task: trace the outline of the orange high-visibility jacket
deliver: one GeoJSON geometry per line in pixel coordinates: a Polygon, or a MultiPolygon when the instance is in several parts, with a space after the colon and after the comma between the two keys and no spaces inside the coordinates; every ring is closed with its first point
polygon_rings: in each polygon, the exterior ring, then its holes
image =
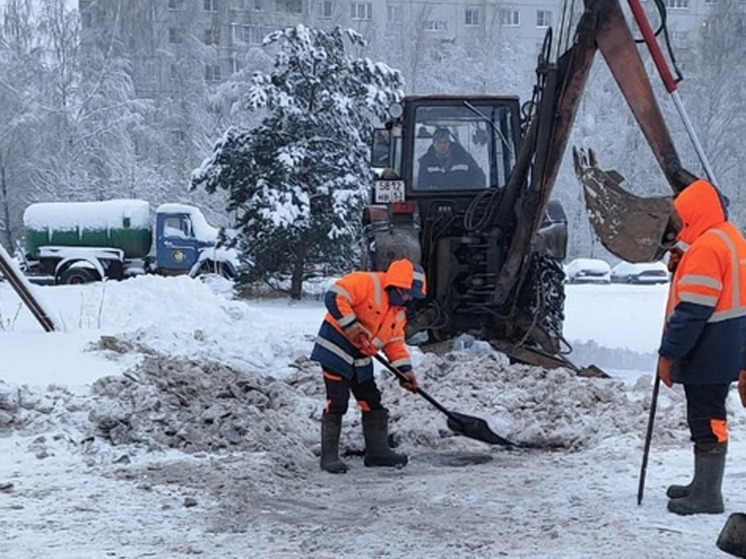
{"type": "Polygon", "coordinates": [[[359,341],[348,339],[346,332],[359,324],[370,334],[369,339],[375,347],[383,350],[391,364],[403,372],[409,372],[412,368],[410,356],[405,343],[406,307],[393,305],[386,288],[391,286],[409,290],[415,281],[421,281],[424,289],[424,275],[417,271],[409,260],[402,259],[393,262],[386,272],[353,272],[336,281],[324,298],[328,310],[316,340],[311,359],[319,362],[325,370],[362,382],[373,375],[371,358],[361,353],[359,341]]]}
{"type": "Polygon", "coordinates": [[[666,323],[659,354],[676,359],[673,375],[674,382],[704,384],[727,383],[737,379],[739,371],[746,368],[746,241],[736,228],[727,221],[722,201],[716,189],[706,180],[698,180],[682,191],[673,202],[683,225],[677,240],[689,245],[680,261],[673,277],[666,310],[666,323]]]}

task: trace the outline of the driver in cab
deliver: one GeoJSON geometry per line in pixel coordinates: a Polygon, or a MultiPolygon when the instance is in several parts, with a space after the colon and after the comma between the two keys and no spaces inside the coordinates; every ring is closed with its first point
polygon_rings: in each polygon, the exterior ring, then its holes
{"type": "Polygon", "coordinates": [[[433,142],[429,149],[419,160],[418,189],[432,189],[439,190],[484,188],[486,183],[485,174],[474,159],[463,146],[453,141],[449,129],[444,127],[438,127],[433,134],[433,142]]]}

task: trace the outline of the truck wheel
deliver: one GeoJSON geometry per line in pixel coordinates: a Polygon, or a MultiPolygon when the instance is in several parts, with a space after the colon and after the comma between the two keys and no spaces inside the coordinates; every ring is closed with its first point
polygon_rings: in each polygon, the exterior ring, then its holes
{"type": "Polygon", "coordinates": [[[89,268],[77,267],[71,267],[62,272],[59,277],[57,283],[61,285],[68,285],[92,283],[100,279],[95,271],[89,268]]]}

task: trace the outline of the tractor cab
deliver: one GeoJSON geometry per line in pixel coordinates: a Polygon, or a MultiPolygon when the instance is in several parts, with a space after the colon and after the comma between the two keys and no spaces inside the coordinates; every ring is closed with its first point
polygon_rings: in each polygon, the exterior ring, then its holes
{"type": "Polygon", "coordinates": [[[373,195],[373,203],[389,203],[463,193],[470,198],[483,189],[504,187],[514,166],[520,140],[520,107],[517,97],[493,96],[429,96],[406,98],[402,103],[393,105],[385,128],[377,129],[374,134],[371,162],[377,175],[373,195]]]}
{"type": "Polygon", "coordinates": [[[363,268],[384,270],[392,260],[405,256],[426,266],[433,263],[432,255],[421,252],[432,250],[431,242],[442,236],[457,238],[469,234],[469,224],[485,219],[494,220],[494,215],[487,216],[501,196],[515,165],[521,137],[520,101],[514,96],[466,96],[439,95],[407,97],[391,106],[385,127],[374,130],[371,163],[375,176],[370,205],[363,216],[366,246],[363,252],[363,268]],[[420,233],[434,227],[436,236],[420,233]]]}

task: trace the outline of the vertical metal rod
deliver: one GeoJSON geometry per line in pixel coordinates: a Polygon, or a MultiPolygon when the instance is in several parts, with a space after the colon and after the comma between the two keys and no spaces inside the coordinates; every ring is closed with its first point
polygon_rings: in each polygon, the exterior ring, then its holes
{"type": "Polygon", "coordinates": [[[658,396],[660,384],[660,377],[656,374],[651,400],[651,404],[644,446],[643,456],[638,485],[637,501],[638,507],[641,503],[643,498],[645,480],[654,422],[657,405],[658,396]]]}
{"type": "Polygon", "coordinates": [[[671,92],[671,96],[687,131],[697,154],[703,166],[709,180],[714,186],[718,186],[716,178],[702,146],[690,121],[687,113],[682,103],[677,91],[671,92]]]}

